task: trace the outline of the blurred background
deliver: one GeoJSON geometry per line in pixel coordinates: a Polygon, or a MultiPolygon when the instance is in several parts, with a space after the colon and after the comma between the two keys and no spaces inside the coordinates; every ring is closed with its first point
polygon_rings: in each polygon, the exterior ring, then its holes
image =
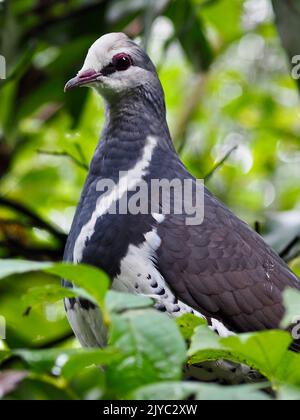
{"type": "MultiPolygon", "coordinates": [[[[124,31],[144,46],[157,66],[166,95],[169,123],[176,147],[188,168],[198,178],[206,177],[208,187],[237,214],[264,235],[268,242],[290,262],[295,265],[299,254],[300,214],[300,107],[299,96],[300,82],[292,78],[292,58],[300,53],[300,3],[296,0],[180,0],[0,0],[0,54],[6,58],[7,78],[0,81],[0,257],[39,260],[61,260],[65,241],[86,175],[88,165],[100,135],[103,122],[103,109],[101,101],[90,89],[79,89],[64,95],[63,86],[80,69],[89,46],[105,32],[124,31]]],[[[5,315],[8,327],[8,343],[12,348],[23,346],[34,348],[50,347],[54,344],[64,345],[71,336],[62,305],[45,305],[31,310],[26,305],[26,292],[43,283],[46,279],[40,274],[24,277],[17,283],[11,278],[0,285],[0,314],[5,315]]]]}

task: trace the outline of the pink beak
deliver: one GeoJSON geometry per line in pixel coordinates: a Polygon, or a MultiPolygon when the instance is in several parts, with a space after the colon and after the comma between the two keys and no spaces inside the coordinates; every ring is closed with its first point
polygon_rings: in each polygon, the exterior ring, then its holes
{"type": "Polygon", "coordinates": [[[97,81],[97,79],[101,74],[96,72],[95,70],[90,69],[78,74],[78,75],[67,82],[65,86],[64,91],[66,92],[72,89],[73,88],[83,86],[89,84],[89,83],[97,81]]]}

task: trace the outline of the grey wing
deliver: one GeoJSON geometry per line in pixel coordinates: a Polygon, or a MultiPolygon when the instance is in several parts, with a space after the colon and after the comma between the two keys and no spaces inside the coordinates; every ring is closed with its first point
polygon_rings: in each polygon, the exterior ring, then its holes
{"type": "Polygon", "coordinates": [[[205,213],[204,222],[197,226],[186,226],[184,215],[169,215],[158,227],[158,233],[161,239],[161,244],[157,256],[157,262],[159,269],[166,281],[179,299],[204,315],[219,320],[234,332],[246,332],[277,328],[283,316],[282,293],[285,288],[291,287],[300,289],[299,279],[291,272],[289,268],[271,248],[265,243],[261,237],[214,198],[207,190],[205,196],[205,213]]]}

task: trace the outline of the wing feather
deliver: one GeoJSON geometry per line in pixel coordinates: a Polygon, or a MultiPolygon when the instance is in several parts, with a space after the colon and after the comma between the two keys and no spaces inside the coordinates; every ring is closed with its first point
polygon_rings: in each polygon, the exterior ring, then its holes
{"type": "Polygon", "coordinates": [[[283,316],[282,293],[286,287],[300,288],[299,280],[279,256],[264,242],[262,238],[247,225],[239,219],[206,190],[205,195],[205,215],[204,222],[198,226],[190,226],[186,224],[184,215],[168,215],[158,227],[158,233],[161,239],[161,245],[158,251],[157,260],[158,267],[164,277],[179,299],[205,315],[215,317],[237,332],[242,332],[274,328],[278,327],[283,316]]]}

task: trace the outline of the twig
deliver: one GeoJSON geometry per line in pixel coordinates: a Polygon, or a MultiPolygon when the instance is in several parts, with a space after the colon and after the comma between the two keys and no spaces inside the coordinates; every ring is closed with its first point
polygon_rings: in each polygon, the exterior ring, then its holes
{"type": "Polygon", "coordinates": [[[81,143],[76,142],[75,145],[75,147],[80,157],[82,163],[86,165],[87,169],[89,166],[89,165],[85,155],[80,144],[81,143]]]}
{"type": "Polygon", "coordinates": [[[0,218],[0,226],[19,226],[25,228],[30,228],[35,227],[34,224],[26,222],[22,222],[16,219],[4,219],[0,218]]]}
{"type": "Polygon", "coordinates": [[[20,213],[30,219],[33,225],[38,228],[45,230],[51,234],[62,243],[64,244],[66,239],[66,235],[51,224],[43,219],[32,210],[21,204],[13,200],[8,199],[0,196],[0,206],[8,208],[20,213]]]}
{"type": "Polygon", "coordinates": [[[62,157],[71,159],[77,166],[86,171],[88,171],[89,168],[87,164],[83,162],[82,162],[74,156],[69,153],[65,151],[51,151],[41,150],[37,150],[38,153],[42,155],[45,155],[57,157],[62,157]]]}
{"type": "Polygon", "coordinates": [[[63,251],[64,247],[61,245],[58,249],[47,247],[26,246],[24,243],[21,243],[14,239],[10,238],[0,242],[0,249],[3,248],[6,250],[5,257],[8,258],[23,257],[30,260],[37,261],[61,261],[63,255],[63,251]]]}
{"type": "Polygon", "coordinates": [[[228,159],[235,150],[237,150],[238,146],[237,145],[233,147],[232,147],[221,160],[217,162],[208,174],[204,177],[205,181],[208,181],[214,174],[228,159]]]}
{"type": "MultiPolygon", "coordinates": [[[[292,250],[300,241],[300,237],[298,234],[279,254],[282,259],[284,259],[289,256],[289,255],[292,250]]],[[[290,261],[296,257],[294,257],[290,260],[289,258],[289,262],[290,261]]],[[[299,251],[296,252],[299,253],[299,251]]]]}
{"type": "Polygon", "coordinates": [[[257,234],[258,233],[260,236],[261,234],[261,223],[259,221],[255,221],[254,228],[257,234]]]}
{"type": "Polygon", "coordinates": [[[300,256],[300,249],[296,251],[292,254],[287,257],[284,258],[284,260],[287,264],[291,262],[300,256]]]}

